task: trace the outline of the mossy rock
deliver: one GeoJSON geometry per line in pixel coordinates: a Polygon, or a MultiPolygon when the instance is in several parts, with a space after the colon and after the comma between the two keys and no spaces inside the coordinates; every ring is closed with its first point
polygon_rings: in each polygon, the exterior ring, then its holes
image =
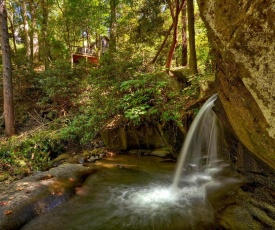
{"type": "Polygon", "coordinates": [[[236,205],[228,208],[222,213],[222,217],[220,223],[225,229],[238,230],[240,229],[245,230],[258,229],[262,229],[261,225],[250,215],[249,211],[240,206],[236,205]]]}
{"type": "Polygon", "coordinates": [[[274,78],[275,60],[274,49],[275,45],[274,34],[275,30],[274,25],[275,16],[274,11],[274,1],[244,0],[241,1],[233,0],[221,3],[214,0],[197,0],[200,10],[200,14],[204,21],[208,31],[208,35],[211,46],[211,52],[215,59],[216,81],[218,94],[236,138],[253,154],[270,168],[275,169],[275,130],[274,113],[275,109],[274,90],[274,78]]]}
{"type": "Polygon", "coordinates": [[[0,171],[0,182],[7,180],[10,176],[10,174],[8,172],[4,171],[0,171]]]}

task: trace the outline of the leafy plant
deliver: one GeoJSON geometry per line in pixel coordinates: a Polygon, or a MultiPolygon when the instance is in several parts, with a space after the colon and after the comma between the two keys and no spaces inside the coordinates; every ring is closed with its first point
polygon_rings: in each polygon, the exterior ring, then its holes
{"type": "Polygon", "coordinates": [[[152,118],[153,114],[154,115],[160,114],[159,105],[161,102],[163,96],[166,97],[163,93],[167,82],[163,81],[158,81],[157,77],[153,74],[138,74],[134,80],[123,81],[120,86],[120,89],[123,94],[122,98],[120,100],[120,107],[125,116],[125,117],[129,119],[135,123],[139,123],[143,121],[149,121],[148,117],[152,118]]]}
{"type": "Polygon", "coordinates": [[[86,74],[84,68],[80,68],[74,69],[71,68],[70,63],[63,61],[57,61],[47,70],[39,75],[39,84],[43,92],[44,97],[40,101],[42,105],[51,102],[51,104],[55,105],[63,109],[69,109],[73,104],[72,100],[77,97],[82,86],[81,82],[86,74]]]}

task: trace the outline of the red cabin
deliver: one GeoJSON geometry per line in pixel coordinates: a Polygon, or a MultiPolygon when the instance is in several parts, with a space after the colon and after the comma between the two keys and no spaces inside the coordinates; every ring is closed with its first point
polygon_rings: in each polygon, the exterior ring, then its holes
{"type": "Polygon", "coordinates": [[[83,47],[78,47],[76,52],[73,55],[73,63],[79,63],[79,60],[82,59],[86,60],[88,62],[86,63],[94,64],[98,64],[98,58],[94,50],[95,49],[83,47]]]}

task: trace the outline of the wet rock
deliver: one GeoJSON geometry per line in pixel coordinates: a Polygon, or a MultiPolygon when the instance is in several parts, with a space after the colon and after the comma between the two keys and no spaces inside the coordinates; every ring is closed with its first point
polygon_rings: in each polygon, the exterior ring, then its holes
{"type": "Polygon", "coordinates": [[[150,153],[150,155],[159,157],[164,158],[173,157],[173,155],[171,151],[172,150],[166,149],[157,149],[153,151],[150,153]]]}
{"type": "Polygon", "coordinates": [[[129,153],[130,155],[145,156],[154,156],[162,158],[174,158],[173,154],[171,150],[172,149],[163,148],[159,148],[161,149],[150,150],[144,149],[130,150],[129,153]]]}
{"type": "Polygon", "coordinates": [[[275,169],[275,129],[274,114],[275,108],[274,91],[275,57],[274,52],[275,42],[274,37],[275,3],[271,0],[262,1],[254,0],[233,0],[225,2],[213,0],[199,0],[198,3],[200,9],[200,13],[207,27],[209,39],[215,59],[216,77],[216,82],[218,94],[230,125],[228,128],[232,129],[234,135],[250,152],[269,167],[275,169]]]}
{"type": "Polygon", "coordinates": [[[214,76],[206,76],[208,77],[204,77],[200,79],[199,84],[200,90],[200,94],[199,98],[206,98],[214,94],[215,92],[216,94],[216,89],[215,80],[214,76]]]}
{"type": "Polygon", "coordinates": [[[119,151],[128,151],[134,149],[149,149],[149,150],[161,148],[166,148],[173,149],[174,152],[178,152],[180,150],[184,135],[177,125],[172,123],[162,124],[158,124],[136,125],[130,124],[121,116],[116,116],[108,121],[101,131],[100,134],[107,148],[112,150],[119,151]]]}
{"type": "Polygon", "coordinates": [[[261,225],[256,221],[252,219],[254,218],[250,215],[249,211],[245,210],[243,207],[236,205],[235,205],[226,209],[222,214],[221,220],[220,224],[226,229],[239,229],[246,230],[257,229],[261,229],[261,225]]]}
{"type": "Polygon", "coordinates": [[[68,153],[63,153],[65,154],[60,154],[58,157],[53,160],[53,164],[55,167],[60,165],[65,162],[67,162],[71,157],[72,159],[72,154],[68,153]]]}
{"type": "Polygon", "coordinates": [[[80,185],[87,176],[96,171],[92,166],[88,167],[83,167],[82,165],[64,164],[58,167],[53,168],[46,172],[42,172],[32,176],[27,177],[21,180],[16,181],[10,184],[2,182],[0,194],[0,229],[11,230],[19,228],[36,216],[48,211],[70,198],[75,192],[75,188],[80,185]]]}
{"type": "Polygon", "coordinates": [[[88,155],[94,156],[98,156],[99,158],[103,158],[106,154],[107,153],[107,149],[103,147],[98,148],[94,149],[90,152],[90,154],[88,155]]]}
{"type": "Polygon", "coordinates": [[[142,156],[146,156],[150,155],[151,151],[152,152],[151,150],[143,149],[133,149],[128,152],[130,155],[142,156]]]}
{"type": "Polygon", "coordinates": [[[85,162],[89,162],[92,163],[105,157],[107,153],[107,149],[104,147],[99,147],[101,148],[97,148],[90,151],[86,150],[82,151],[84,152],[80,154],[80,156],[82,159],[82,165],[84,161],[85,162]]]}
{"type": "Polygon", "coordinates": [[[246,230],[255,229],[273,229],[275,226],[275,216],[274,199],[267,199],[274,191],[261,185],[252,185],[246,183],[239,187],[240,183],[232,181],[232,183],[229,183],[211,186],[207,187],[207,198],[210,203],[216,212],[221,226],[225,229],[242,229],[246,230]]]}

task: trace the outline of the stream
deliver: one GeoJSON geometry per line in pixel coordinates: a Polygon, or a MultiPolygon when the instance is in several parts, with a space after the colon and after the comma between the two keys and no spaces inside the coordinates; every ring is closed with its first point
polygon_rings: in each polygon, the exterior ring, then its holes
{"type": "Polygon", "coordinates": [[[204,187],[193,183],[191,178],[186,177],[186,186],[179,191],[170,190],[176,164],[172,161],[150,156],[122,155],[117,155],[97,162],[98,172],[87,179],[82,187],[77,190],[77,195],[67,202],[57,207],[53,210],[34,219],[24,226],[23,230],[33,229],[46,230],[64,229],[68,230],[115,229],[156,229],[160,230],[185,229],[213,229],[217,224],[213,210],[205,198],[205,194],[204,187]]]}

